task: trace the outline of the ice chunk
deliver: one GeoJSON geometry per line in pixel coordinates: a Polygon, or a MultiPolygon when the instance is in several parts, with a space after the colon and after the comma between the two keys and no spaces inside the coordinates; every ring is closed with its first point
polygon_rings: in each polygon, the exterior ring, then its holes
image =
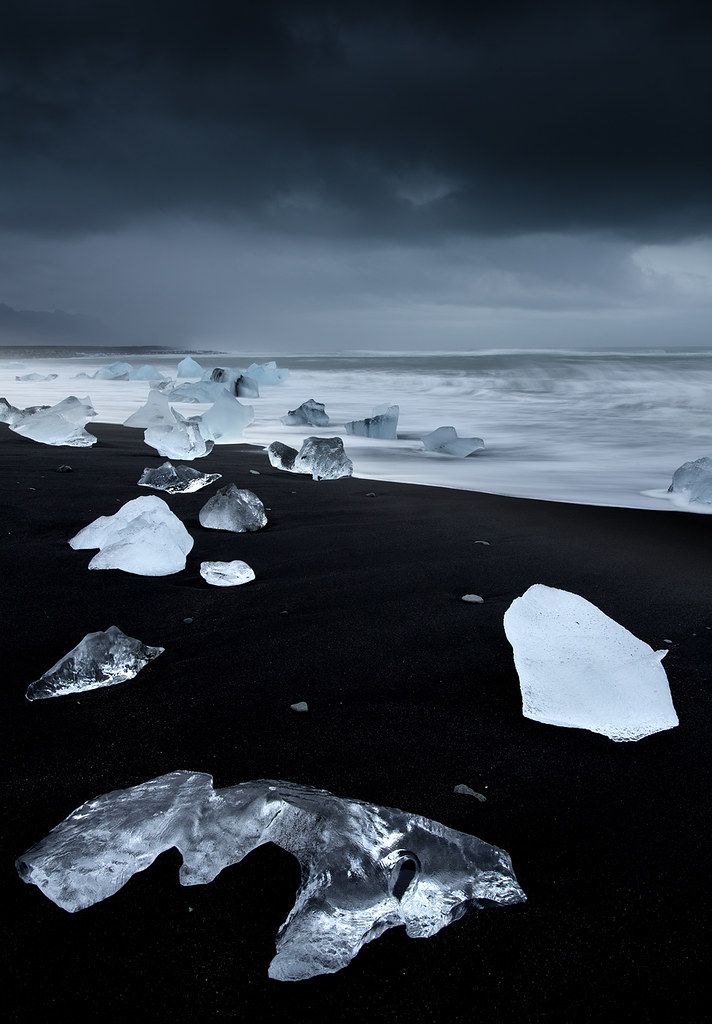
{"type": "Polygon", "coordinates": [[[165,382],[165,386],[159,386],[155,388],[168,397],[172,402],[195,403],[213,403],[221,392],[226,390],[224,386],[207,380],[200,381],[185,381],[179,384],[172,382],[165,382]]]}
{"type": "Polygon", "coordinates": [[[326,791],[281,781],[259,780],[214,791],[211,776],[200,772],[176,771],[131,788],[112,792],[85,802],[15,862],[20,877],[66,911],[77,912],[113,895],[136,873],[149,867],[162,852],[178,849],[183,860],[178,879],[184,886],[210,883],[224,869],[243,860],[252,851],[270,841],[296,857],[301,869],[301,882],[294,906],[278,933],[276,954],[268,970],[271,978],[290,982],[335,972],[346,966],[364,945],[388,929],[403,925],[411,938],[428,938],[469,911],[491,904],[514,905],[527,899],[516,879],[509,855],[502,849],[418,815],[332,795],[326,791]]]}
{"type": "Polygon", "coordinates": [[[582,597],[569,592],[537,584],[531,587],[511,604],[504,617],[505,633],[512,646],[522,694],[524,716],[547,724],[586,729],[618,741],[635,740],[678,725],[666,675],[660,661],[668,651],[655,651],[582,597]]]}
{"type": "Polygon", "coordinates": [[[134,678],[147,664],[164,652],[165,648],[147,646],[135,639],[126,635],[117,626],[111,626],[106,631],[90,633],[74,648],[28,687],[26,696],[30,701],[44,699],[119,684],[134,678]]]}
{"type": "Polygon", "coordinates": [[[117,569],[134,574],[148,576],[163,576],[178,572],[185,568],[186,556],[192,548],[194,542],[183,524],[174,514],[163,499],[156,496],[142,496],[126,503],[113,515],[100,517],[76,534],[69,542],[73,549],[100,549],[88,564],[90,569],[117,569]]]}
{"type": "Polygon", "coordinates": [[[201,431],[204,437],[208,438],[219,444],[229,444],[241,441],[244,428],[254,421],[254,408],[241,403],[223,387],[219,392],[212,407],[204,413],[200,421],[201,431]]]}
{"type": "Polygon", "coordinates": [[[144,364],[137,368],[131,368],[129,372],[129,380],[152,380],[160,381],[165,379],[164,374],[155,366],[151,364],[144,364]]]}
{"type": "Polygon", "coordinates": [[[270,361],[262,364],[252,363],[245,371],[245,375],[253,379],[259,385],[273,385],[281,383],[287,379],[289,375],[288,369],[279,369],[275,361],[270,361]]]}
{"type": "Polygon", "coordinates": [[[459,438],[453,426],[444,426],[437,429],[423,437],[423,445],[425,449],[443,454],[464,458],[484,448],[484,441],[478,437],[464,438],[459,438]]]}
{"type": "Polygon", "coordinates": [[[97,415],[88,396],[83,399],[70,396],[51,407],[34,407],[23,410],[16,410],[9,423],[11,430],[36,442],[57,446],[88,447],[96,443],[97,438],[85,430],[84,426],[89,419],[97,415]]]}
{"type": "Polygon", "coordinates": [[[311,436],[305,439],[299,452],[294,461],[294,472],[311,473],[314,480],[323,480],[336,479],[351,476],[353,472],[353,464],[344,451],[343,442],[340,437],[324,438],[311,436]]]}
{"type": "Polygon", "coordinates": [[[223,587],[230,587],[247,583],[255,579],[255,573],[248,564],[240,560],[234,560],[229,562],[219,561],[205,561],[201,563],[200,574],[208,584],[223,587]]]}
{"type": "Polygon", "coordinates": [[[304,701],[300,701],[290,705],[290,708],[296,712],[304,713],[308,711],[308,703],[304,701]]]}
{"type": "Polygon", "coordinates": [[[371,417],[345,423],[346,433],[352,435],[383,439],[396,439],[399,410],[399,405],[393,405],[375,408],[371,417]]]}
{"type": "Polygon", "coordinates": [[[466,594],[462,596],[462,601],[468,603],[475,603],[480,604],[484,603],[484,599],[480,595],[472,594],[466,594]]]}
{"type": "Polygon", "coordinates": [[[472,788],[465,784],[457,784],[454,788],[453,793],[460,795],[464,795],[475,798],[481,802],[485,802],[486,798],[483,794],[476,792],[472,788]]]}
{"type": "Polygon", "coordinates": [[[51,381],[58,378],[58,374],[54,373],[43,375],[36,372],[14,377],[18,381],[51,381]]]}
{"type": "Polygon", "coordinates": [[[673,475],[672,481],[667,493],[668,497],[678,506],[712,513],[712,458],[703,457],[694,461],[687,462],[678,468],[673,475]]]}
{"type": "Polygon", "coordinates": [[[20,412],[21,411],[9,403],[5,397],[0,397],[0,422],[9,423],[13,422],[20,412]]]}
{"type": "Polygon", "coordinates": [[[177,377],[187,378],[194,377],[199,378],[203,372],[203,368],[196,360],[189,356],[187,356],[177,364],[177,377]]]}
{"type": "Polygon", "coordinates": [[[147,444],[157,450],[159,454],[165,457],[189,461],[202,457],[210,453],[214,446],[214,441],[203,436],[200,423],[184,417],[174,409],[172,411],[173,423],[149,427],[144,431],[144,439],[147,444]]]}
{"type": "Polygon", "coordinates": [[[199,513],[199,522],[204,528],[223,530],[240,533],[257,531],[266,525],[267,519],[262,501],[250,490],[240,489],[233,483],[220,489],[208,500],[199,513]]]}
{"type": "Polygon", "coordinates": [[[264,450],[267,452],[270,463],[273,467],[289,472],[299,472],[295,468],[294,463],[298,454],[297,450],[286,445],[278,441],[274,441],[264,450]]]}
{"type": "Polygon", "coordinates": [[[133,428],[145,428],[162,425],[174,425],[176,421],[168,399],[163,391],[155,389],[148,392],[146,403],[140,407],[125,420],[122,425],[133,428]]]}
{"type": "Polygon", "coordinates": [[[156,468],[145,467],[137,485],[147,487],[173,494],[178,493],[189,493],[197,491],[211,484],[221,478],[221,474],[204,474],[191,467],[181,466],[175,467],[168,461],[156,468]]]}
{"type": "Polygon", "coordinates": [[[127,362],[117,361],[99,369],[94,374],[92,379],[119,380],[128,380],[132,370],[131,364],[127,362]]]}
{"type": "Polygon", "coordinates": [[[242,374],[236,380],[234,389],[237,397],[243,397],[260,398],[258,382],[249,376],[242,374]]]}
{"type": "Polygon", "coordinates": [[[281,422],[286,425],[309,425],[313,426],[324,427],[329,425],[329,418],[325,411],[324,404],[311,399],[300,405],[297,409],[289,411],[287,415],[281,418],[281,422]]]}

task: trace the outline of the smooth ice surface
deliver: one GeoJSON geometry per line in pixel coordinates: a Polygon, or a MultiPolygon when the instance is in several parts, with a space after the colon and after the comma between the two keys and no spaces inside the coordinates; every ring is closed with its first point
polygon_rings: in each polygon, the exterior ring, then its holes
{"type": "Polygon", "coordinates": [[[147,487],[172,494],[179,493],[189,493],[197,491],[211,484],[221,478],[221,474],[204,474],[191,467],[181,466],[174,466],[169,460],[157,468],[146,467],[138,481],[138,486],[147,487]]]}
{"type": "Polygon", "coordinates": [[[566,591],[537,584],[531,587],[511,604],[504,617],[505,633],[512,646],[522,694],[524,716],[546,724],[587,729],[618,741],[636,740],[678,725],[666,674],[661,662],[667,651],[655,651],[584,598],[566,591]]]}
{"type": "Polygon", "coordinates": [[[308,703],[304,701],[300,701],[290,705],[290,709],[296,712],[301,713],[308,712],[308,703]]]}
{"type": "Polygon", "coordinates": [[[138,367],[132,367],[129,372],[129,380],[139,380],[160,381],[165,379],[163,374],[154,364],[144,364],[138,367]]]}
{"type": "Polygon", "coordinates": [[[135,428],[145,428],[163,425],[174,425],[176,421],[168,399],[163,391],[157,389],[153,389],[148,392],[145,404],[129,416],[124,422],[124,426],[135,428]]]}
{"type": "Polygon", "coordinates": [[[353,472],[353,464],[344,451],[343,440],[339,437],[326,438],[316,437],[307,437],[303,443],[301,448],[294,461],[294,472],[305,473],[311,473],[314,480],[328,480],[351,476],[353,472]]]}
{"type": "Polygon", "coordinates": [[[118,569],[138,575],[161,576],[176,573],[185,568],[186,556],[193,547],[193,540],[183,524],[160,497],[151,495],[139,497],[126,503],[113,515],[100,517],[76,534],[69,542],[73,549],[100,549],[89,563],[89,569],[118,569]]]}
{"type": "Polygon", "coordinates": [[[222,391],[226,390],[224,385],[208,380],[201,380],[197,381],[165,382],[153,388],[169,398],[171,402],[204,404],[213,403],[222,391]]]}
{"type": "Polygon", "coordinates": [[[204,413],[200,421],[200,427],[202,435],[218,444],[225,444],[238,443],[243,440],[243,431],[254,419],[254,408],[241,403],[224,388],[221,388],[211,408],[204,413]]]}
{"type": "Polygon", "coordinates": [[[258,385],[272,385],[284,382],[289,377],[289,371],[278,367],[276,361],[270,361],[263,363],[251,363],[245,371],[245,375],[257,382],[258,385]]]}
{"type": "Polygon", "coordinates": [[[469,603],[473,603],[480,604],[484,603],[484,599],[479,595],[469,593],[462,596],[462,601],[469,603]]]}
{"type": "Polygon", "coordinates": [[[18,381],[41,381],[45,382],[57,379],[58,374],[54,373],[44,375],[34,372],[32,372],[27,374],[14,377],[18,381]]]}
{"type": "Polygon", "coordinates": [[[93,376],[93,379],[102,380],[128,380],[132,371],[132,367],[130,363],[123,361],[115,361],[106,366],[100,367],[93,376]]]}
{"type": "Polygon", "coordinates": [[[324,404],[311,399],[304,402],[294,410],[290,410],[287,415],[281,418],[281,422],[285,425],[306,425],[311,426],[324,427],[329,425],[329,418],[325,411],[324,404]]]}
{"type": "Polygon", "coordinates": [[[426,450],[457,457],[464,458],[484,448],[484,440],[477,437],[466,438],[458,436],[454,426],[443,426],[424,436],[423,445],[426,450]]]}
{"type": "Polygon", "coordinates": [[[214,791],[211,775],[178,770],[129,789],[114,791],[84,803],[51,831],[48,836],[17,859],[16,866],[23,881],[37,885],[50,900],[71,913],[88,907],[116,893],[135,873],[147,869],[160,854],[175,847],[183,857],[178,880],[185,886],[210,883],[221,871],[269,841],[297,857],[301,870],[301,884],[292,910],[277,934],[276,955],[268,968],[271,978],[292,982],[338,971],[352,960],[363,946],[389,929],[403,924],[410,938],[428,938],[472,909],[481,909],[483,901],[506,905],[518,904],[526,898],[515,877],[509,855],[501,849],[416,814],[337,797],[325,791],[285,782],[260,780],[214,791]]]}
{"type": "Polygon", "coordinates": [[[652,491],[646,492],[653,496],[667,499],[678,507],[689,511],[708,514],[712,513],[712,458],[703,457],[693,461],[686,462],[674,472],[671,483],[667,491],[652,491]]]}
{"type": "Polygon", "coordinates": [[[230,587],[244,584],[255,579],[255,573],[249,565],[240,559],[227,562],[223,561],[203,561],[200,566],[200,574],[206,582],[213,586],[230,587]]]}
{"type": "Polygon", "coordinates": [[[239,488],[233,483],[220,489],[208,500],[199,513],[199,522],[205,528],[238,532],[254,532],[267,525],[267,519],[262,501],[250,490],[239,488]]]}
{"type": "Polygon", "coordinates": [[[375,408],[371,417],[360,420],[349,421],[345,425],[346,432],[351,435],[382,439],[396,439],[399,414],[399,405],[389,405],[375,408]]]}
{"type": "Polygon", "coordinates": [[[199,378],[203,372],[203,367],[193,357],[187,356],[179,362],[177,368],[177,377],[186,378],[195,377],[199,378]]]}
{"type": "Polygon", "coordinates": [[[200,423],[184,417],[173,408],[172,412],[173,422],[162,425],[148,427],[144,433],[144,441],[151,447],[155,448],[159,454],[165,457],[189,461],[205,456],[211,452],[214,446],[214,441],[210,438],[206,438],[202,433],[200,423]]]}
{"type": "Polygon", "coordinates": [[[302,472],[295,469],[295,461],[298,455],[298,451],[278,441],[274,441],[264,450],[266,451],[271,465],[274,467],[287,472],[302,472]]]}
{"type": "Polygon", "coordinates": [[[50,408],[38,407],[21,410],[14,410],[9,419],[10,429],[23,436],[40,443],[55,446],[88,447],[96,443],[97,438],[83,429],[86,422],[97,415],[88,396],[82,399],[70,395],[50,408]]]}
{"type": "Polygon", "coordinates": [[[165,648],[148,646],[133,638],[126,635],[116,626],[111,626],[106,631],[90,633],[74,648],[28,687],[25,697],[33,701],[115,685],[132,679],[150,662],[164,652],[165,648]]]}

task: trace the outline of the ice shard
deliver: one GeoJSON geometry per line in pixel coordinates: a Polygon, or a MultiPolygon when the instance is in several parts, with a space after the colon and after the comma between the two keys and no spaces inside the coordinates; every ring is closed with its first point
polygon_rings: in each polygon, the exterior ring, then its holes
{"type": "Polygon", "coordinates": [[[531,587],[511,604],[504,617],[504,630],[512,647],[522,695],[524,716],[546,724],[591,730],[617,741],[634,741],[678,725],[666,674],[661,662],[667,650],[655,651],[588,601],[573,593],[538,584],[531,587]]]}
{"type": "Polygon", "coordinates": [[[0,397],[0,422],[7,423],[12,423],[21,411],[9,403],[5,397],[0,397]]]}
{"type": "Polygon", "coordinates": [[[181,466],[173,466],[169,460],[155,468],[146,467],[138,481],[138,486],[147,487],[172,494],[181,493],[190,493],[200,490],[221,478],[221,474],[204,474],[191,467],[181,466]]]}
{"type": "Polygon", "coordinates": [[[199,513],[199,523],[206,528],[240,533],[257,531],[267,524],[267,519],[262,501],[250,490],[240,489],[234,483],[220,489],[208,500],[199,513]]]}
{"type": "Polygon", "coordinates": [[[96,443],[97,438],[84,429],[86,422],[97,415],[88,396],[83,399],[70,396],[51,407],[34,407],[22,410],[16,410],[9,423],[10,429],[19,434],[40,443],[56,446],[89,447],[96,443]]]}
{"type": "Polygon", "coordinates": [[[350,421],[345,424],[346,432],[351,435],[382,439],[396,439],[399,414],[399,405],[392,405],[374,408],[372,416],[361,420],[350,421]]]}
{"type": "Polygon", "coordinates": [[[221,561],[203,561],[200,566],[200,573],[203,579],[210,585],[224,587],[230,587],[244,584],[255,579],[255,573],[248,564],[240,560],[234,560],[229,562],[221,561]]]}
{"type": "Polygon", "coordinates": [[[271,465],[275,468],[289,472],[297,472],[294,465],[296,458],[298,454],[297,450],[278,441],[275,441],[265,448],[271,465]]]}
{"type": "Polygon", "coordinates": [[[151,447],[155,448],[159,454],[165,457],[189,461],[205,456],[211,452],[214,446],[214,441],[204,436],[201,430],[200,421],[186,418],[172,408],[173,423],[148,427],[144,433],[144,441],[151,447]]]}
{"type": "Polygon", "coordinates": [[[330,480],[351,476],[353,472],[353,463],[345,454],[341,437],[323,438],[311,436],[305,439],[299,452],[294,461],[294,472],[310,473],[314,480],[330,480]]]}
{"type": "Polygon", "coordinates": [[[178,770],[131,788],[114,791],[84,803],[15,862],[22,880],[39,888],[51,901],[69,912],[77,912],[113,895],[136,873],[149,867],[161,853],[176,848],[183,859],[178,878],[184,886],[210,883],[222,871],[265,843],[273,843],[295,856],[301,868],[301,882],[293,908],[279,931],[269,974],[274,980],[295,981],[342,970],[362,948],[389,928],[404,925],[410,938],[428,938],[472,910],[492,904],[511,906],[527,899],[516,879],[509,854],[503,850],[419,815],[335,796],[326,791],[286,782],[262,780],[214,790],[210,774],[178,770]]]}
{"type": "Polygon", "coordinates": [[[185,568],[186,558],[193,546],[193,540],[183,524],[174,514],[163,499],[153,495],[139,497],[124,504],[114,515],[100,517],[78,532],[69,542],[73,549],[100,549],[89,563],[89,569],[117,569],[134,574],[148,576],[160,576],[173,574],[185,568]]]}
{"type": "Polygon", "coordinates": [[[239,443],[242,439],[243,429],[254,421],[254,410],[252,406],[243,405],[224,388],[220,388],[215,400],[213,406],[204,413],[200,421],[200,428],[203,436],[219,444],[239,443]]]}
{"type": "Polygon", "coordinates": [[[457,457],[464,458],[484,448],[484,440],[477,437],[466,438],[458,436],[454,426],[443,426],[424,436],[422,440],[426,450],[457,457]]]}
{"type": "Polygon", "coordinates": [[[28,687],[26,697],[31,701],[59,696],[120,684],[133,678],[150,662],[164,652],[165,648],[148,646],[133,638],[126,635],[116,626],[111,626],[106,631],[87,634],[80,643],[28,687]]]}
{"type": "Polygon", "coordinates": [[[186,378],[194,377],[199,378],[203,372],[203,368],[196,360],[189,356],[187,356],[177,364],[177,377],[186,378]]]}
{"type": "Polygon", "coordinates": [[[313,398],[301,404],[297,409],[289,411],[280,421],[285,425],[305,425],[321,427],[325,427],[329,425],[329,418],[325,411],[324,403],[316,402],[313,398]]]}

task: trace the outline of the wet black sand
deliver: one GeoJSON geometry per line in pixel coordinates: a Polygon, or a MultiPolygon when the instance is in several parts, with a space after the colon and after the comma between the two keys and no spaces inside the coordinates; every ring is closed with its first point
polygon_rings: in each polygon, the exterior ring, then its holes
{"type": "Polygon", "coordinates": [[[709,884],[709,746],[712,678],[712,519],[680,513],[601,509],[357,480],[319,483],[277,471],[253,448],[222,448],[194,465],[254,490],[271,509],[269,526],[257,535],[237,536],[200,529],[196,513],[213,490],[165,498],[196,539],[185,573],[160,579],[86,570],[92,552],[73,552],[65,542],[82,526],[148,490],[135,487],[143,466],[160,464],[137,431],[99,425],[100,444],[89,450],[52,449],[0,429],[3,808],[1,872],[8,971],[3,1003],[13,1019],[28,1020],[65,1010],[83,1019],[162,1020],[236,1019],[438,1021],[505,1020],[704,1020],[698,1001],[707,974],[704,925],[709,884]],[[508,849],[529,903],[470,915],[428,940],[409,940],[399,928],[372,943],[341,974],[290,985],[267,979],[277,928],[290,909],[298,879],[297,863],[277,848],[262,848],[207,887],[181,888],[177,879],[178,855],[166,855],[107,902],[71,916],[15,876],[13,860],[86,798],[179,768],[212,772],[218,787],[260,777],[284,778],[428,816],[508,849]],[[554,728],[525,720],[501,616],[512,599],[536,581],[579,592],[656,648],[672,643],[666,666],[681,727],[632,744],[616,744],[587,732],[554,728]],[[130,684],[32,704],[23,699],[26,686],[89,632],[113,625],[168,652],[130,684]],[[256,570],[257,582],[234,589],[209,588],[198,576],[199,562],[243,557],[256,570]],[[461,781],[488,795],[484,804],[451,792],[461,781]],[[483,606],[461,603],[466,591],[484,595],[483,606]],[[310,712],[296,715],[288,705],[307,700],[310,712]]]}

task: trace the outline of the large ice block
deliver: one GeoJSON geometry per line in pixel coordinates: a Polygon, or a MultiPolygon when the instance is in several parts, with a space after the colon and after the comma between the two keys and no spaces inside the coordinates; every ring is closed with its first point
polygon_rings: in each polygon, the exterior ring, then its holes
{"type": "Polygon", "coordinates": [[[351,435],[382,439],[396,439],[399,410],[399,405],[376,407],[371,417],[360,420],[350,421],[345,424],[346,432],[351,435]]]}
{"type": "Polygon", "coordinates": [[[146,403],[128,416],[122,425],[133,428],[145,428],[169,424],[173,426],[176,422],[171,405],[166,395],[162,390],[153,389],[148,392],[146,403]]]}
{"type": "Polygon", "coordinates": [[[257,382],[258,385],[273,385],[281,383],[287,379],[289,375],[289,371],[278,367],[276,361],[270,361],[263,363],[253,363],[249,365],[245,371],[245,375],[257,382]]]}
{"type": "Polygon", "coordinates": [[[160,455],[172,459],[191,461],[197,458],[203,457],[211,452],[214,446],[214,442],[211,438],[207,438],[203,435],[199,420],[189,419],[184,417],[174,409],[171,409],[173,422],[147,428],[144,433],[144,439],[147,444],[157,450],[160,455]]]}
{"type": "Polygon", "coordinates": [[[254,421],[254,410],[252,406],[243,405],[224,388],[220,388],[215,400],[213,406],[202,415],[200,422],[200,427],[202,435],[218,444],[239,443],[242,439],[243,429],[254,421]]]}
{"type": "Polygon", "coordinates": [[[268,523],[263,503],[254,493],[247,489],[240,489],[233,483],[220,489],[208,500],[199,513],[199,523],[206,528],[240,533],[257,531],[268,523]]]}
{"type": "Polygon", "coordinates": [[[194,377],[199,378],[203,372],[203,368],[196,360],[189,356],[187,356],[177,364],[177,377],[188,378],[194,377]]]}
{"type": "Polygon", "coordinates": [[[294,472],[311,473],[314,480],[325,480],[336,479],[351,476],[353,472],[353,463],[345,454],[343,443],[341,437],[324,438],[312,436],[305,439],[299,452],[294,461],[294,472]]]}
{"type": "Polygon", "coordinates": [[[22,410],[16,410],[10,415],[9,424],[11,430],[34,441],[45,444],[55,446],[88,447],[96,443],[97,438],[83,429],[86,422],[97,415],[88,396],[83,399],[70,396],[51,407],[33,407],[22,410]]]}
{"type": "Polygon", "coordinates": [[[280,421],[285,425],[307,425],[321,427],[329,426],[329,418],[325,411],[324,404],[311,399],[304,402],[297,408],[288,412],[280,421]]]}

